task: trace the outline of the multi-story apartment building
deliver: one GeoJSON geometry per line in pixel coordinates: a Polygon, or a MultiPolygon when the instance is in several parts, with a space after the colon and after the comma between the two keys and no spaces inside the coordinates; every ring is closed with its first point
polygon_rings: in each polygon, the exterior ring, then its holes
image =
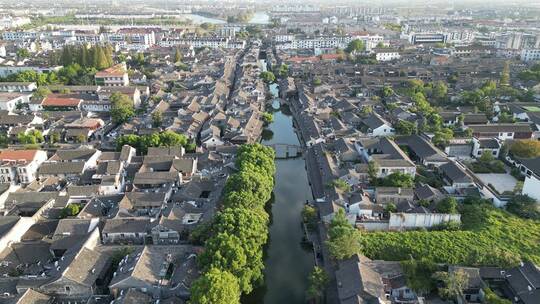
{"type": "Polygon", "coordinates": [[[39,37],[40,36],[38,32],[17,31],[6,31],[2,33],[2,39],[4,40],[13,41],[22,40],[35,39],[39,37]]]}
{"type": "Polygon", "coordinates": [[[203,47],[214,48],[245,48],[245,41],[241,40],[235,40],[227,38],[185,38],[165,39],[159,42],[160,47],[171,47],[180,45],[184,45],[191,46],[195,48],[203,47]]]}
{"type": "MultiPolygon", "coordinates": [[[[336,48],[346,48],[349,43],[354,39],[350,36],[322,36],[320,37],[316,37],[294,38],[293,40],[282,43],[278,43],[276,46],[277,49],[313,49],[336,48]]],[[[279,38],[281,39],[285,37],[279,38]]]]}
{"type": "Polygon", "coordinates": [[[526,62],[535,61],[540,61],[540,48],[535,48],[537,49],[523,49],[521,52],[521,60],[526,62]]]}
{"type": "Polygon", "coordinates": [[[95,79],[96,85],[103,86],[129,86],[129,79],[125,63],[121,63],[106,69],[102,71],[97,72],[95,75],[95,79]]]}
{"type": "Polygon", "coordinates": [[[107,33],[105,37],[106,41],[113,44],[117,44],[124,47],[144,49],[152,46],[156,44],[155,33],[153,29],[131,28],[121,29],[115,33],[107,33]]]}
{"type": "Polygon", "coordinates": [[[0,183],[24,184],[28,184],[36,179],[37,171],[40,165],[47,160],[47,154],[45,151],[37,150],[4,150],[0,152],[0,183]]]}

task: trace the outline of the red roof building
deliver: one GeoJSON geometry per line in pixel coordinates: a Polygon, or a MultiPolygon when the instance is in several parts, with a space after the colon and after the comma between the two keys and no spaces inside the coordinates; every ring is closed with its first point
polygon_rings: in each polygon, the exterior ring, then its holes
{"type": "Polygon", "coordinates": [[[79,108],[80,105],[82,101],[82,99],[73,98],[61,97],[60,97],[49,95],[50,96],[44,98],[41,104],[43,108],[44,107],[48,107],[67,108],[79,108]]]}

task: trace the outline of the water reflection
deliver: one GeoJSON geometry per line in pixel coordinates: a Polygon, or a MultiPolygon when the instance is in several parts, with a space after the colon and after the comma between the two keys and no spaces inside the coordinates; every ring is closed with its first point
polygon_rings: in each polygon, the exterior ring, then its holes
{"type": "MultiPolygon", "coordinates": [[[[249,295],[243,297],[242,304],[274,304],[278,303],[299,304],[306,303],[305,292],[308,284],[307,277],[313,266],[313,256],[309,248],[302,245],[304,235],[301,224],[301,212],[305,202],[312,199],[311,190],[308,183],[304,160],[301,158],[276,160],[276,170],[274,193],[274,201],[271,211],[271,220],[269,240],[265,253],[265,280],[263,285],[256,289],[249,295]]],[[[280,106],[279,98],[272,101],[272,108],[276,110],[274,114],[274,121],[266,128],[273,133],[272,139],[263,139],[263,144],[272,144],[277,143],[298,145],[299,143],[293,124],[292,117],[282,112],[289,107],[280,106]]],[[[271,85],[270,90],[276,97],[277,93],[277,85],[271,85]]]]}

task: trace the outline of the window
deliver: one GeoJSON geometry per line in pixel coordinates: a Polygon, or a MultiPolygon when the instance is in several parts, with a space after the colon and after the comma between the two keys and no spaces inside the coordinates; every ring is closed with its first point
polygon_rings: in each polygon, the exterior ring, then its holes
{"type": "Polygon", "coordinates": [[[69,286],[65,286],[65,290],[68,294],[70,291],[70,287],[69,286]]]}

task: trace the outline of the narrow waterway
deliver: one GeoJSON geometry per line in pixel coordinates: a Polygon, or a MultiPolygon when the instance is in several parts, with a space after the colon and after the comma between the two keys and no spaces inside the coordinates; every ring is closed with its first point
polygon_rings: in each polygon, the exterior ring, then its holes
{"type": "MultiPolygon", "coordinates": [[[[304,160],[300,158],[276,160],[276,170],[274,193],[274,200],[271,210],[271,224],[269,230],[269,240],[266,251],[265,260],[265,280],[264,285],[253,291],[253,293],[242,300],[243,304],[277,304],[281,303],[294,304],[306,304],[305,292],[307,288],[307,277],[313,266],[313,255],[311,249],[302,247],[303,232],[301,224],[301,212],[306,200],[312,200],[312,196],[306,173],[304,160]]],[[[267,128],[274,133],[272,138],[263,140],[262,144],[272,144],[276,143],[300,145],[294,128],[292,117],[285,114],[281,111],[279,100],[275,99],[273,103],[274,113],[274,121],[267,128]]],[[[276,97],[277,93],[277,86],[271,85],[271,91],[276,97]]]]}

